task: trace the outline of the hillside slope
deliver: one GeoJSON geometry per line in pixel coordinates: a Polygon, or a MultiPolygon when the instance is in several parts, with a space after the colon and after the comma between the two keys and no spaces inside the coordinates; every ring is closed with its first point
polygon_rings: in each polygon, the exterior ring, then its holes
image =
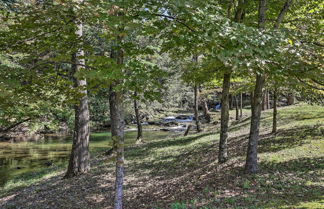
{"type": "MultiPolygon", "coordinates": [[[[174,209],[195,208],[305,208],[324,208],[324,107],[305,105],[298,105],[279,109],[278,135],[271,134],[271,110],[263,112],[259,148],[260,173],[252,176],[244,174],[243,170],[249,126],[249,118],[244,118],[235,125],[231,126],[229,150],[231,158],[226,164],[217,165],[218,131],[164,140],[158,140],[128,149],[126,155],[125,199],[123,207],[132,209],[153,208],[170,208],[174,209]]],[[[93,170],[89,174],[75,178],[72,180],[62,179],[62,173],[20,190],[12,190],[0,199],[0,208],[112,208],[113,202],[114,174],[114,165],[111,159],[99,155],[92,163],[93,170]]]]}

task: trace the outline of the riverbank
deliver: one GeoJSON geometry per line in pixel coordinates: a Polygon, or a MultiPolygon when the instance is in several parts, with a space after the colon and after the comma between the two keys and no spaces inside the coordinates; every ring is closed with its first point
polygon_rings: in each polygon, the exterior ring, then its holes
{"type": "MultiPolygon", "coordinates": [[[[279,109],[278,135],[269,134],[271,130],[271,111],[262,112],[261,137],[259,145],[259,157],[261,172],[252,176],[245,175],[242,169],[244,164],[247,139],[249,128],[249,117],[245,118],[231,126],[230,130],[229,150],[232,159],[225,164],[217,165],[217,145],[219,136],[218,132],[208,132],[182,137],[156,140],[129,148],[126,152],[125,198],[124,202],[125,208],[170,208],[174,209],[187,208],[323,208],[324,186],[323,180],[324,168],[324,108],[319,106],[299,105],[279,109]]],[[[113,202],[114,174],[114,162],[99,152],[92,161],[92,170],[88,174],[72,179],[62,179],[64,168],[60,168],[37,179],[32,185],[25,187],[18,187],[12,184],[10,188],[6,187],[1,191],[0,208],[112,208],[113,202]]]]}

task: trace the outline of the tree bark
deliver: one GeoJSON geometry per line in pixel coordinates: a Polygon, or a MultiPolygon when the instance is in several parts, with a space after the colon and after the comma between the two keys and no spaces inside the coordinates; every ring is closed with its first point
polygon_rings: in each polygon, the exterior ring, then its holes
{"type": "Polygon", "coordinates": [[[252,105],[252,109],[251,122],[249,139],[248,146],[246,161],[245,170],[248,173],[255,173],[258,171],[257,154],[257,150],[259,134],[260,121],[262,105],[262,89],[264,85],[265,81],[265,76],[263,75],[259,75],[259,73],[256,77],[256,83],[254,93],[253,101],[251,105],[252,105]]]}
{"type": "MultiPolygon", "coordinates": [[[[90,118],[87,91],[86,89],[87,83],[86,79],[79,80],[74,76],[77,72],[81,70],[85,64],[84,53],[83,49],[79,49],[77,53],[72,56],[72,63],[76,64],[73,64],[71,69],[74,83],[74,87],[79,90],[79,92],[82,96],[79,100],[79,104],[75,105],[75,124],[73,136],[73,142],[71,154],[67,171],[65,177],[68,178],[82,174],[88,172],[90,169],[90,159],[89,146],[90,124],[89,122],[90,118]]],[[[83,35],[83,24],[78,21],[77,28],[75,33],[80,39],[83,35]]],[[[83,0],[79,0],[80,4],[83,0]]]]}
{"type": "Polygon", "coordinates": [[[219,152],[218,159],[219,163],[223,163],[227,161],[228,159],[228,152],[227,148],[228,134],[229,114],[229,97],[230,83],[231,73],[225,73],[224,75],[223,82],[223,86],[221,102],[221,126],[220,135],[219,148],[219,152]]]}
{"type": "Polygon", "coordinates": [[[137,91],[135,91],[134,94],[135,97],[134,102],[134,107],[136,120],[137,126],[137,141],[140,141],[142,138],[142,125],[140,119],[140,115],[138,102],[136,98],[137,96],[137,91]]]}
{"type": "Polygon", "coordinates": [[[273,120],[272,133],[276,133],[277,131],[277,108],[278,92],[277,87],[275,87],[275,89],[273,93],[273,120]]]}
{"type": "Polygon", "coordinates": [[[199,118],[199,109],[198,111],[199,103],[199,92],[198,85],[195,85],[194,88],[194,112],[196,124],[196,128],[197,132],[201,132],[201,130],[199,118]]]}
{"type": "Polygon", "coordinates": [[[114,209],[122,209],[123,190],[124,168],[124,129],[125,123],[124,125],[123,102],[123,92],[114,90],[111,86],[109,96],[110,111],[111,123],[111,133],[114,146],[117,155],[116,158],[116,170],[115,193],[115,200],[114,209]]]}

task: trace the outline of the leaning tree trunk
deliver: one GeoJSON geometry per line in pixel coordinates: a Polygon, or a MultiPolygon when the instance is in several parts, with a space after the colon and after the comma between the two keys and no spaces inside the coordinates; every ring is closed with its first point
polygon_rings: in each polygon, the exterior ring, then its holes
{"type": "Polygon", "coordinates": [[[278,92],[277,87],[275,87],[275,89],[273,93],[273,120],[272,133],[276,133],[277,131],[277,108],[278,92]]]}
{"type": "Polygon", "coordinates": [[[115,193],[115,209],[122,209],[123,188],[124,168],[124,126],[125,126],[124,122],[123,107],[123,93],[120,91],[115,91],[111,86],[110,90],[109,97],[111,124],[111,132],[113,143],[113,145],[117,155],[116,158],[116,170],[115,193]]]}
{"type": "Polygon", "coordinates": [[[257,150],[259,134],[260,121],[262,106],[262,89],[264,85],[265,81],[265,76],[263,75],[257,75],[256,78],[256,83],[254,92],[254,96],[252,102],[252,109],[251,122],[249,139],[248,146],[246,162],[245,169],[247,173],[255,173],[258,171],[257,154],[257,150]]]}
{"type": "Polygon", "coordinates": [[[210,123],[211,119],[211,117],[208,109],[208,105],[206,99],[202,99],[202,102],[201,103],[203,111],[204,117],[206,119],[207,123],[210,123]]]}
{"type": "Polygon", "coordinates": [[[199,106],[199,92],[198,85],[195,85],[194,88],[194,113],[196,124],[196,128],[197,132],[201,132],[201,128],[200,125],[198,108],[199,106]]]}
{"type": "MultiPolygon", "coordinates": [[[[76,72],[80,71],[85,65],[84,52],[81,48],[77,53],[72,56],[72,62],[74,63],[72,66],[72,70],[74,85],[79,92],[82,96],[79,100],[79,103],[75,105],[75,124],[73,136],[73,142],[71,154],[69,162],[68,169],[65,176],[67,178],[79,175],[86,172],[90,170],[90,162],[89,143],[90,127],[89,123],[90,117],[88,103],[87,91],[86,89],[87,83],[85,79],[79,80],[74,76],[76,72]]],[[[76,32],[75,32],[78,37],[83,37],[83,27],[82,23],[78,23],[76,32]]],[[[81,4],[82,0],[79,1],[81,4]]]]}
{"type": "Polygon", "coordinates": [[[220,135],[219,148],[219,152],[218,159],[219,163],[223,163],[227,161],[228,159],[228,152],[227,148],[228,134],[229,114],[229,100],[230,80],[231,74],[229,73],[225,73],[224,76],[223,82],[223,86],[221,102],[221,126],[220,135]]]}
{"type": "Polygon", "coordinates": [[[141,141],[142,137],[142,125],[140,119],[140,115],[138,101],[136,97],[137,97],[137,93],[135,90],[134,94],[135,98],[134,99],[134,107],[136,120],[137,128],[137,141],[141,141]]]}

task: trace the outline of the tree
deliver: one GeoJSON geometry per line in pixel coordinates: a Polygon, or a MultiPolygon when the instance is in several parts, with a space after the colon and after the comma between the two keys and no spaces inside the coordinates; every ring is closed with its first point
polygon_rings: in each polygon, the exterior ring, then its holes
{"type": "MultiPolygon", "coordinates": [[[[252,101],[251,105],[252,107],[251,122],[247,154],[245,168],[246,173],[254,173],[258,172],[257,152],[259,133],[260,121],[262,106],[262,95],[263,87],[265,83],[265,76],[264,72],[259,72],[261,73],[257,73],[255,87],[252,101]]],[[[266,8],[267,0],[259,0],[258,21],[258,26],[261,31],[265,30],[266,18],[266,8]]],[[[279,23],[275,25],[278,26],[282,20],[284,15],[287,10],[287,4],[285,4],[284,7],[279,14],[277,20],[279,23]]],[[[290,2],[290,0],[287,1],[290,2]]]]}
{"type": "MultiPolygon", "coordinates": [[[[79,100],[79,103],[75,105],[75,124],[73,136],[73,142],[71,154],[67,172],[65,176],[67,178],[79,175],[88,172],[90,169],[90,158],[89,147],[90,125],[90,118],[88,102],[87,89],[87,83],[86,79],[78,79],[75,74],[83,69],[85,65],[84,52],[82,48],[79,48],[77,52],[72,56],[72,68],[71,73],[73,76],[74,86],[76,89],[80,89],[79,91],[82,96],[79,100]]],[[[81,20],[77,18],[76,21],[77,28],[75,32],[78,38],[82,39],[83,35],[83,25],[81,20]]],[[[78,1],[79,4],[83,3],[83,0],[78,1]]]]}
{"type": "MultiPolygon", "coordinates": [[[[223,82],[222,94],[221,105],[221,128],[220,133],[219,148],[219,152],[218,159],[219,163],[223,163],[227,161],[228,159],[228,155],[227,144],[228,138],[229,116],[229,98],[231,81],[232,69],[226,69],[226,72],[224,73],[223,82]]],[[[243,21],[244,14],[245,12],[245,8],[248,1],[246,0],[240,0],[236,9],[234,20],[234,21],[238,23],[243,21]]],[[[229,5],[228,14],[227,14],[230,19],[231,17],[231,10],[232,4],[230,3],[229,5]]],[[[237,99],[232,97],[232,99],[237,99]]]]}

